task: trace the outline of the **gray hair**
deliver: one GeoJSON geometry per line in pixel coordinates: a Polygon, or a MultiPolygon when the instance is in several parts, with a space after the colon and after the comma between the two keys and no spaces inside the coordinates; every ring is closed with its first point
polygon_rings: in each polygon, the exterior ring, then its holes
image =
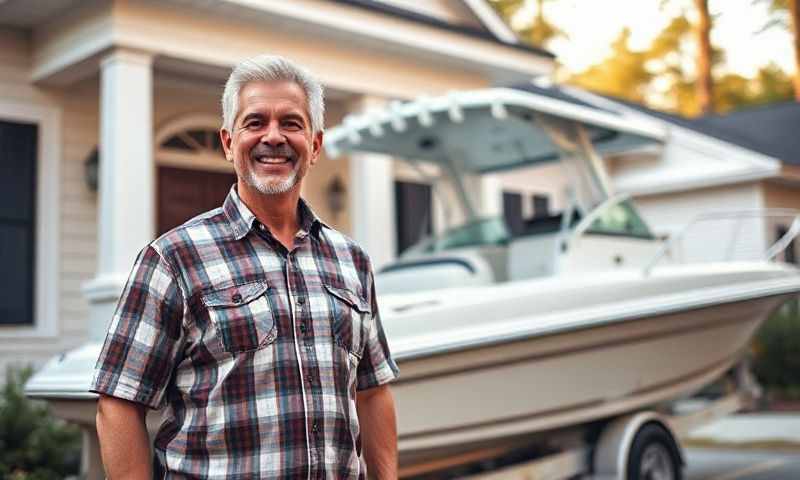
{"type": "Polygon", "coordinates": [[[324,125],[324,95],[322,85],[307,70],[280,56],[260,55],[241,61],[234,69],[227,80],[222,97],[223,128],[230,132],[233,128],[234,121],[238,113],[240,91],[248,83],[258,81],[289,81],[295,83],[304,90],[307,101],[312,133],[322,132],[324,125]]]}

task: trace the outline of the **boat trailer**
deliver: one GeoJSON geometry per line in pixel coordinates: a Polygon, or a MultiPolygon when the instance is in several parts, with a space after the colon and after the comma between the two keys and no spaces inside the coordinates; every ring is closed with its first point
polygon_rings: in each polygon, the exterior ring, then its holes
{"type": "Polygon", "coordinates": [[[556,434],[545,443],[535,443],[511,450],[491,448],[436,460],[400,469],[400,478],[416,480],[455,478],[466,480],[561,480],[570,479],[601,480],[641,480],[653,478],[683,479],[682,471],[685,463],[681,442],[692,431],[703,425],[752,405],[760,393],[747,368],[742,365],[731,371],[737,385],[736,390],[717,399],[704,401],[701,407],[685,412],[667,412],[673,405],[635,412],[610,419],[600,425],[582,425],[556,434]]]}

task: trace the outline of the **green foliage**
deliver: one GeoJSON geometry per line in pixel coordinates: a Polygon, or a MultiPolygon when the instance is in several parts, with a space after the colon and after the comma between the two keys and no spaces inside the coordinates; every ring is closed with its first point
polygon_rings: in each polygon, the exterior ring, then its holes
{"type": "MultiPolygon", "coordinates": [[[[584,71],[570,76],[568,82],[595,92],[646,105],[652,108],[674,112],[689,117],[701,114],[701,109],[696,97],[696,74],[693,69],[695,43],[693,25],[682,15],[672,19],[652,41],[648,47],[640,51],[632,50],[629,45],[630,29],[623,29],[612,45],[610,55],[602,61],[584,71]]],[[[711,63],[714,82],[713,96],[714,112],[723,113],[739,108],[789,100],[793,96],[792,78],[775,64],[765,65],[751,78],[723,71],[724,51],[712,47],[711,63]]]]}
{"type": "Polygon", "coordinates": [[[570,82],[589,90],[639,103],[645,103],[648,86],[653,79],[653,74],[646,66],[648,59],[647,53],[632,50],[629,46],[630,30],[625,27],[611,45],[611,53],[604,61],[589,68],[585,71],[571,77],[570,82]]]}
{"type": "MultiPolygon", "coordinates": [[[[536,15],[531,19],[521,28],[515,32],[520,40],[538,47],[546,47],[550,41],[558,37],[566,38],[567,36],[565,32],[547,19],[544,13],[544,4],[545,0],[537,0],[537,8],[536,15]]],[[[523,0],[491,0],[490,4],[510,26],[513,16],[527,3],[523,0]]]]}
{"type": "Polygon", "coordinates": [[[18,371],[8,369],[6,383],[0,392],[0,477],[18,480],[40,480],[61,479],[70,475],[77,475],[79,470],[81,441],[80,431],[77,427],[68,425],[52,416],[44,403],[29,400],[24,394],[24,384],[32,373],[32,369],[28,368],[18,371]]]}
{"type": "Polygon", "coordinates": [[[792,301],[779,310],[769,318],[757,333],[754,343],[754,355],[753,370],[763,386],[769,390],[779,390],[785,392],[800,392],[800,311],[797,301],[792,301]]]}

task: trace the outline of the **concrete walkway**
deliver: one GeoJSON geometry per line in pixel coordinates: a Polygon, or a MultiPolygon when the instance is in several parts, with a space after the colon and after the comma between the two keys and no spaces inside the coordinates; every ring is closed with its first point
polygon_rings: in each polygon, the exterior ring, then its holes
{"type": "Polygon", "coordinates": [[[782,413],[774,413],[766,412],[760,413],[736,414],[725,417],[691,432],[689,436],[690,441],[712,442],[730,444],[747,444],[771,442],[794,444],[800,447],[800,412],[782,413]]]}

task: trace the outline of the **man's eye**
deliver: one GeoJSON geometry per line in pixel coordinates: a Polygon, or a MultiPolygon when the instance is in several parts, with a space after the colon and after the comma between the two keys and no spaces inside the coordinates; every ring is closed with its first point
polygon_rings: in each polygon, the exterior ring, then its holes
{"type": "Polygon", "coordinates": [[[261,122],[259,121],[250,121],[245,124],[245,128],[251,129],[255,128],[259,128],[261,126],[261,122]]]}
{"type": "Polygon", "coordinates": [[[289,122],[284,122],[284,127],[295,130],[302,128],[301,124],[295,121],[291,121],[289,122]]]}

